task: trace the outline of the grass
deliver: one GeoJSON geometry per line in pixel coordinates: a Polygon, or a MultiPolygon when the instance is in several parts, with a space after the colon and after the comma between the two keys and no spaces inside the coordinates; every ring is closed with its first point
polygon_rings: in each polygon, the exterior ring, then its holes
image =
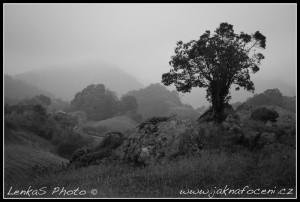
{"type": "MultiPolygon", "coordinates": [[[[201,189],[211,191],[227,186],[231,189],[241,189],[247,186],[253,189],[273,189],[277,192],[280,188],[295,189],[295,151],[289,147],[282,145],[280,150],[268,150],[269,154],[262,150],[250,152],[247,149],[228,144],[233,141],[226,141],[226,137],[221,128],[213,126],[209,128],[211,135],[206,138],[207,146],[196,156],[187,156],[179,158],[164,165],[158,165],[146,167],[135,167],[125,164],[105,163],[77,169],[71,168],[41,168],[51,163],[48,151],[43,152],[37,149],[26,147],[12,147],[17,143],[21,144],[26,140],[29,145],[34,142],[42,144],[37,137],[26,138],[17,133],[18,139],[5,131],[5,141],[12,145],[5,144],[5,193],[6,197],[11,186],[13,190],[25,190],[29,187],[36,189],[45,187],[46,193],[39,197],[85,197],[108,198],[169,198],[192,197],[207,198],[209,195],[189,194],[180,194],[180,191],[195,190],[201,189]],[[61,194],[52,194],[53,189],[58,188],[70,191],[71,195],[61,194]],[[78,189],[88,192],[83,196],[74,196],[74,190],[78,189]],[[98,189],[96,196],[91,194],[92,189],[98,189]],[[36,167],[33,165],[43,165],[36,167]],[[8,168],[12,171],[7,172],[8,168]]],[[[294,143],[296,132],[295,127],[280,126],[269,128],[261,122],[250,120],[244,123],[246,130],[254,130],[260,132],[275,132],[278,142],[288,145],[294,143]]],[[[85,141],[79,136],[73,136],[73,133],[53,133],[52,142],[56,141],[55,145],[61,143],[60,147],[68,150],[60,153],[70,155],[74,148],[68,146],[69,141],[78,148],[85,141]]],[[[34,115],[25,113],[21,116],[12,114],[6,123],[7,128],[19,126],[11,123],[19,123],[34,115]]],[[[245,194],[219,195],[213,195],[216,197],[295,197],[295,190],[293,195],[249,195],[245,194]]],[[[132,133],[129,128],[125,135],[132,133]]],[[[57,161],[56,157],[53,161],[57,166],[57,161]]],[[[32,120],[28,119],[30,125],[32,120]]]]}
{"type": "MultiPolygon", "coordinates": [[[[158,165],[144,168],[134,167],[123,164],[104,164],[77,169],[65,169],[48,171],[34,178],[24,181],[16,181],[15,183],[5,184],[5,194],[11,186],[15,189],[26,189],[30,186],[36,189],[43,187],[47,187],[47,193],[40,197],[77,197],[73,195],[71,196],[53,194],[51,193],[55,187],[64,187],[65,190],[73,190],[78,188],[87,192],[84,196],[76,196],[78,197],[115,198],[156,198],[160,197],[167,198],[194,197],[207,198],[209,195],[184,195],[180,194],[180,190],[198,190],[196,189],[209,190],[223,188],[227,185],[231,189],[242,189],[245,185],[253,189],[278,189],[281,187],[294,189],[296,183],[290,179],[295,179],[295,166],[293,163],[295,159],[288,159],[288,161],[284,161],[280,158],[276,158],[271,160],[264,159],[265,164],[257,163],[256,154],[246,151],[230,154],[220,150],[210,150],[208,151],[203,151],[200,155],[176,160],[165,165],[158,165]],[[98,189],[97,196],[90,193],[92,189],[98,189]]],[[[219,195],[213,197],[265,197],[254,195],[233,195],[219,195]]],[[[282,197],[275,194],[268,197],[282,197]]]]}

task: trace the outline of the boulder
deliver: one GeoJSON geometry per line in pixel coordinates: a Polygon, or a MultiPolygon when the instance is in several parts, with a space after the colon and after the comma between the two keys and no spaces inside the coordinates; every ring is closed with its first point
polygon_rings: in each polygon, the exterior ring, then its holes
{"type": "Polygon", "coordinates": [[[70,161],[70,164],[76,167],[88,166],[105,162],[119,162],[128,163],[136,165],[144,165],[144,166],[164,163],[179,156],[186,155],[191,155],[199,153],[203,148],[206,143],[206,140],[209,135],[207,128],[200,126],[194,121],[186,122],[176,119],[173,117],[153,117],[140,124],[132,134],[125,136],[121,133],[117,132],[108,133],[100,144],[92,150],[86,151],[84,149],[80,149],[74,153],[70,161]]]}
{"type": "Polygon", "coordinates": [[[81,148],[75,151],[72,155],[72,156],[70,160],[70,166],[72,166],[72,164],[75,168],[82,167],[92,165],[94,165],[108,161],[114,160],[114,155],[113,155],[116,148],[117,148],[122,144],[125,139],[125,137],[122,133],[118,132],[110,132],[106,134],[104,138],[98,146],[92,149],[86,150],[88,149],[82,148],[81,148]]]}
{"type": "Polygon", "coordinates": [[[195,123],[189,123],[183,122],[174,118],[154,117],[141,124],[134,134],[131,135],[124,143],[121,147],[120,146],[114,154],[124,161],[131,162],[135,164],[147,165],[167,162],[168,161],[178,156],[196,153],[202,149],[205,142],[205,136],[208,136],[208,131],[200,127],[195,123]]]}
{"type": "Polygon", "coordinates": [[[249,149],[252,150],[258,146],[258,142],[260,138],[260,133],[256,131],[248,131],[244,133],[242,139],[242,144],[249,149]]]}
{"type": "Polygon", "coordinates": [[[260,140],[261,144],[265,145],[268,144],[274,143],[276,140],[276,135],[275,133],[263,132],[260,136],[260,140]]]}
{"type": "Polygon", "coordinates": [[[233,115],[229,114],[225,120],[226,121],[222,122],[222,128],[226,131],[233,134],[239,134],[243,133],[240,125],[239,116],[237,115],[233,115]]]}
{"type": "MultiPolygon", "coordinates": [[[[213,108],[210,108],[200,116],[197,120],[198,123],[210,122],[215,121],[216,112],[211,109],[213,108]]],[[[224,119],[223,120],[227,118],[229,114],[230,115],[233,115],[231,116],[235,115],[235,111],[231,105],[229,104],[225,104],[224,108],[224,112],[223,115],[222,115],[224,119]]]]}

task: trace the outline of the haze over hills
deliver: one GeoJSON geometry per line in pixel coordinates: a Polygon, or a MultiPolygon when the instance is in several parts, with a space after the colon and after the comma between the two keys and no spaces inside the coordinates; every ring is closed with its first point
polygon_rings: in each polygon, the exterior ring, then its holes
{"type": "Polygon", "coordinates": [[[41,89],[33,85],[28,84],[28,83],[21,80],[15,79],[8,75],[4,75],[4,89],[5,101],[19,100],[20,99],[33,97],[37,95],[42,94],[47,96],[53,98],[54,95],[51,93],[47,91],[41,89]]]}
{"type": "MultiPolygon", "coordinates": [[[[257,94],[262,93],[268,89],[272,89],[276,88],[279,89],[282,94],[282,95],[292,97],[296,95],[296,90],[295,86],[292,86],[286,83],[279,79],[264,79],[266,80],[257,79],[253,78],[252,80],[254,83],[255,88],[255,92],[253,93],[252,93],[241,88],[240,89],[239,91],[235,91],[234,87],[233,85],[231,89],[231,93],[232,99],[228,103],[243,102],[247,100],[247,98],[251,97],[255,94],[257,94]]],[[[187,103],[191,105],[195,108],[197,108],[203,106],[207,106],[210,104],[206,99],[206,89],[194,88],[193,88],[191,92],[192,93],[180,93],[182,100],[183,103],[187,103]]]]}
{"type": "Polygon", "coordinates": [[[40,69],[16,75],[13,77],[19,79],[38,87],[39,88],[53,93],[57,97],[62,99],[66,101],[71,101],[76,93],[80,91],[90,84],[103,84],[109,89],[116,92],[120,96],[126,93],[131,90],[141,89],[144,86],[135,78],[116,66],[100,63],[91,62],[91,63],[82,64],[78,64],[40,69]]]}
{"type": "MultiPolygon", "coordinates": [[[[32,85],[39,89],[50,92],[57,97],[67,101],[71,101],[76,93],[80,91],[88,85],[94,83],[102,83],[109,89],[116,92],[120,96],[130,91],[139,89],[144,86],[136,78],[127,73],[123,70],[115,66],[107,64],[92,62],[87,62],[85,63],[79,63],[72,65],[63,66],[59,67],[60,66],[35,70],[13,76],[16,78],[32,85]]],[[[268,89],[278,88],[284,96],[296,96],[296,88],[278,79],[268,79],[264,80],[257,78],[252,78],[255,86],[255,90],[254,94],[243,89],[236,91],[232,87],[231,94],[232,98],[230,103],[240,102],[244,102],[247,98],[251,97],[255,94],[261,93],[268,89]]],[[[187,103],[196,108],[210,105],[206,99],[206,89],[193,88],[191,93],[180,93],[182,103],[187,103]]],[[[174,86],[172,86],[167,89],[174,90],[174,86]]],[[[7,89],[6,95],[10,93],[7,89]]]]}

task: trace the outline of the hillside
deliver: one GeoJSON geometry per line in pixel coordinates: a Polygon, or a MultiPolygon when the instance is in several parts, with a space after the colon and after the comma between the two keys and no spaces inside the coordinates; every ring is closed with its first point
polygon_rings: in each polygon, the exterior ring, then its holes
{"type": "Polygon", "coordinates": [[[5,102],[12,104],[16,104],[20,99],[26,98],[33,97],[37,95],[41,94],[45,95],[49,97],[53,97],[53,94],[47,91],[41,89],[35,86],[23,81],[18,79],[14,79],[14,78],[8,75],[4,75],[4,92],[5,102]]]}
{"type": "Polygon", "coordinates": [[[123,133],[129,133],[135,129],[138,125],[138,123],[128,117],[124,116],[118,116],[120,117],[115,117],[107,119],[100,121],[90,121],[86,122],[81,125],[82,131],[86,133],[87,134],[94,136],[103,136],[106,132],[111,131],[119,131],[123,133]]]}
{"type": "MultiPolygon", "coordinates": [[[[296,95],[296,90],[295,86],[292,86],[287,84],[279,79],[267,79],[265,80],[254,78],[253,79],[255,90],[255,94],[259,94],[262,93],[268,89],[272,89],[276,88],[279,89],[283,96],[287,96],[292,97],[296,95]]],[[[203,105],[208,106],[210,103],[205,99],[206,93],[206,89],[194,88],[193,88],[191,92],[192,93],[182,93],[182,102],[187,103],[191,105],[195,108],[201,107],[203,105]]],[[[230,103],[240,102],[244,102],[248,98],[253,96],[254,94],[248,91],[247,91],[242,88],[238,91],[235,91],[235,86],[232,86],[231,90],[231,94],[232,98],[230,101],[230,103]]]]}
{"type": "Polygon", "coordinates": [[[249,98],[244,102],[250,105],[258,106],[265,105],[276,106],[292,112],[295,112],[296,110],[296,98],[295,96],[291,97],[283,96],[279,89],[269,89],[260,94],[256,94],[252,97],[249,98]]]}
{"type": "Polygon", "coordinates": [[[118,67],[104,64],[88,63],[90,64],[78,64],[70,66],[65,66],[48,68],[36,70],[14,76],[16,78],[25,81],[42,89],[53,93],[57,97],[62,99],[66,101],[69,101],[74,98],[74,95],[88,85],[94,83],[103,83],[107,87],[115,91],[119,95],[123,94],[130,90],[142,88],[142,84],[138,82],[135,78],[119,68],[118,67]]]}
{"type": "Polygon", "coordinates": [[[67,160],[53,153],[54,147],[50,142],[32,133],[23,131],[11,131],[5,133],[4,163],[5,167],[5,180],[9,181],[15,178],[23,179],[27,176],[32,176],[33,169],[40,168],[38,169],[47,168],[61,168],[62,163],[66,164],[67,160]]]}

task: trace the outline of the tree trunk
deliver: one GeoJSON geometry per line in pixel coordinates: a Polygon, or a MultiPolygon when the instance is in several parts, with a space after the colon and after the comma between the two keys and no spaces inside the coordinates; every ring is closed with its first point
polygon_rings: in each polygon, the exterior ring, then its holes
{"type": "Polygon", "coordinates": [[[225,119],[224,116],[224,107],[225,105],[223,96],[219,93],[215,93],[213,97],[212,98],[212,109],[214,113],[214,118],[217,122],[221,122],[225,119]]]}

